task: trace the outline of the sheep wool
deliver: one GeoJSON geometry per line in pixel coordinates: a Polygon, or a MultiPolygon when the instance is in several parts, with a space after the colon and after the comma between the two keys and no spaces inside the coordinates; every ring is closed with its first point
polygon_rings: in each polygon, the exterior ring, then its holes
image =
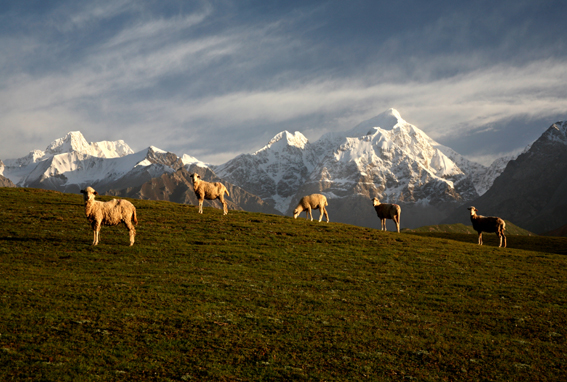
{"type": "Polygon", "coordinates": [[[92,245],[97,245],[99,241],[99,234],[101,226],[115,226],[123,223],[129,229],[130,246],[134,245],[134,239],[136,232],[134,225],[138,224],[136,210],[133,204],[126,200],[116,199],[106,202],[96,201],[95,196],[99,194],[90,186],[85,189],[80,191],[84,195],[85,207],[85,212],[87,219],[91,224],[93,231],[94,237],[92,245]]]}
{"type": "Polygon", "coordinates": [[[219,199],[223,206],[224,215],[227,215],[228,211],[227,203],[224,198],[224,194],[230,196],[228,191],[224,185],[220,182],[210,183],[202,180],[199,174],[194,173],[190,176],[193,181],[194,189],[195,194],[198,199],[199,205],[199,213],[202,214],[203,210],[202,206],[203,206],[204,199],[211,200],[219,199]]]}
{"type": "Polygon", "coordinates": [[[375,197],[373,200],[373,204],[376,212],[381,222],[381,230],[387,231],[386,224],[386,219],[390,219],[394,221],[396,225],[398,234],[400,231],[400,222],[401,208],[399,205],[395,204],[380,203],[379,199],[375,197]]]}
{"type": "Polygon", "coordinates": [[[483,244],[482,236],[482,232],[495,233],[498,235],[500,242],[499,247],[506,247],[506,237],[504,233],[505,229],[505,221],[498,217],[488,217],[477,215],[478,210],[473,206],[472,206],[467,209],[470,211],[470,218],[474,229],[478,234],[478,244],[481,245],[483,244]]]}
{"type": "Polygon", "coordinates": [[[324,215],[328,224],[329,218],[326,208],[328,205],[327,199],[324,195],[320,194],[312,194],[307,196],[302,197],[299,203],[293,212],[293,217],[296,218],[299,216],[302,211],[306,211],[306,219],[311,218],[311,221],[313,221],[312,210],[320,209],[320,213],[319,222],[321,222],[324,215]]]}

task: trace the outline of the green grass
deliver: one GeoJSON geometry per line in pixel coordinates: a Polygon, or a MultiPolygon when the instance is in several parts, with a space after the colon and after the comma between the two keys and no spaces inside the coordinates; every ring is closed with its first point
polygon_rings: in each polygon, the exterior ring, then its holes
{"type": "Polygon", "coordinates": [[[430,234],[385,232],[342,224],[310,222],[304,219],[231,211],[225,217],[219,209],[207,208],[201,216],[194,206],[134,199],[139,221],[135,246],[129,247],[125,227],[103,227],[98,247],[91,246],[92,233],[85,218],[81,196],[30,189],[0,189],[0,381],[125,381],[148,380],[173,381],[280,381],[301,380],[324,381],[401,380],[432,381],[555,381],[567,379],[566,239],[532,236],[509,236],[509,248],[496,248],[496,235],[486,235],[484,247],[476,245],[476,234],[430,234]]]}
{"type": "MultiPolygon", "coordinates": [[[[427,226],[421,227],[414,229],[404,229],[404,232],[409,233],[458,233],[473,234],[478,235],[478,233],[473,229],[472,225],[465,225],[461,223],[455,224],[444,224],[427,226]]],[[[507,220],[506,223],[505,235],[521,235],[526,236],[535,235],[535,234],[515,225],[507,220]]],[[[483,237],[488,234],[483,233],[483,237]]]]}

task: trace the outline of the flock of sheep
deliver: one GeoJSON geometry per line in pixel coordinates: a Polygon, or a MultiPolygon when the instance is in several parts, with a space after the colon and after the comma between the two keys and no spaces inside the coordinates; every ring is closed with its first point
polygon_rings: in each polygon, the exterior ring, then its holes
{"type": "MultiPolygon", "coordinates": [[[[95,196],[99,194],[90,186],[80,192],[84,194],[85,214],[93,229],[94,237],[92,245],[97,245],[99,240],[99,233],[102,225],[113,226],[124,223],[129,230],[130,246],[133,245],[136,232],[134,227],[137,223],[136,209],[133,204],[126,200],[116,199],[106,202],[96,201],[95,196]]],[[[204,199],[211,200],[219,199],[223,206],[224,216],[228,213],[227,203],[224,198],[225,193],[229,197],[229,192],[223,184],[219,182],[211,183],[201,180],[201,176],[195,173],[191,175],[194,191],[199,203],[199,214],[203,213],[202,207],[204,199]]],[[[505,226],[504,220],[498,217],[485,217],[477,214],[478,210],[474,207],[469,207],[471,220],[474,230],[478,232],[478,244],[483,245],[482,232],[496,233],[500,240],[500,247],[506,247],[505,226]]],[[[327,198],[319,193],[302,197],[292,214],[295,219],[305,210],[307,219],[313,221],[312,210],[320,209],[319,223],[325,215],[328,224],[329,218],[326,208],[328,204],[327,198]]],[[[372,203],[381,222],[381,230],[386,231],[386,220],[390,219],[395,222],[398,234],[400,230],[400,223],[401,207],[396,204],[380,203],[379,198],[374,198],[372,203]]]]}

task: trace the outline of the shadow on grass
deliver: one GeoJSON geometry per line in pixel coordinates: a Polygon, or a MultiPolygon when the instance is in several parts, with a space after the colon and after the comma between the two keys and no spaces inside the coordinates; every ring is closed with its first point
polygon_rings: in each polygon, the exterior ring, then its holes
{"type": "MultiPolygon", "coordinates": [[[[507,248],[518,249],[548,253],[553,253],[563,255],[567,255],[567,238],[559,237],[530,236],[516,235],[506,235],[507,241],[507,248]]],[[[408,232],[407,234],[431,238],[437,238],[451,240],[477,245],[478,234],[442,233],[432,233],[408,232]]],[[[494,234],[488,233],[483,233],[483,246],[498,247],[499,243],[498,237],[494,234]]]]}
{"type": "MultiPolygon", "coordinates": [[[[31,237],[20,237],[2,236],[1,238],[0,236],[0,241],[24,242],[41,242],[46,240],[45,238],[31,237]]],[[[61,241],[59,240],[48,240],[51,241],[61,241]]]]}

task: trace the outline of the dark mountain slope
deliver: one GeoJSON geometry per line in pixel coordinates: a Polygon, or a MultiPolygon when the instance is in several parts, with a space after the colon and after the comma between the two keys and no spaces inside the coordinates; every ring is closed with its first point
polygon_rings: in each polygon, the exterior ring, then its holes
{"type": "MultiPolygon", "coordinates": [[[[476,207],[482,215],[495,215],[511,221],[521,227],[538,234],[553,230],[567,224],[567,122],[559,122],[552,125],[532,146],[528,151],[509,163],[503,172],[494,182],[493,186],[482,196],[470,203],[476,207]]],[[[467,205],[463,205],[450,215],[443,223],[469,223],[467,205]]]]}

